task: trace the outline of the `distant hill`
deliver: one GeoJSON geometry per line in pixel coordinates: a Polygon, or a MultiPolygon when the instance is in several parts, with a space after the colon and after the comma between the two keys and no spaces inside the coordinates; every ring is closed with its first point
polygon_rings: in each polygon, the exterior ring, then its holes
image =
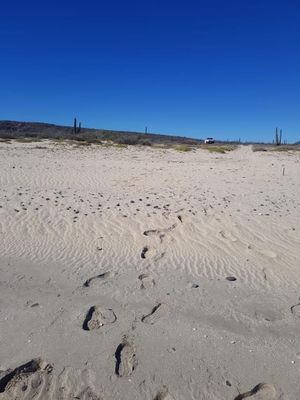
{"type": "MultiPolygon", "coordinates": [[[[66,126],[61,126],[52,124],[36,122],[29,122],[7,121],[0,121],[0,137],[16,138],[17,137],[29,137],[52,138],[67,137],[73,134],[73,128],[66,126]]],[[[92,133],[96,130],[90,129],[83,129],[80,131],[84,134],[92,133]]]]}
{"type": "Polygon", "coordinates": [[[147,134],[139,132],[117,131],[96,129],[84,128],[83,127],[79,133],[74,134],[73,127],[36,122],[0,121],[0,138],[28,138],[67,139],[85,140],[92,141],[97,139],[104,140],[111,140],[116,143],[133,144],[141,144],[150,145],[156,143],[169,144],[174,144],[178,143],[183,144],[198,144],[203,141],[184,137],[155,134],[147,134]]]}

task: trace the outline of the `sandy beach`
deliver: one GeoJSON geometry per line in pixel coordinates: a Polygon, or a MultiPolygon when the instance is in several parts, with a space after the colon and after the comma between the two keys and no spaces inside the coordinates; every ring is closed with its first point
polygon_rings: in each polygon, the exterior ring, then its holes
{"type": "Polygon", "coordinates": [[[0,399],[201,400],[234,400],[246,398],[253,400],[296,400],[300,397],[300,152],[253,152],[251,146],[243,146],[225,154],[216,154],[200,149],[187,152],[149,147],[77,146],[47,140],[37,143],[0,143],[0,393],[0,399]]]}

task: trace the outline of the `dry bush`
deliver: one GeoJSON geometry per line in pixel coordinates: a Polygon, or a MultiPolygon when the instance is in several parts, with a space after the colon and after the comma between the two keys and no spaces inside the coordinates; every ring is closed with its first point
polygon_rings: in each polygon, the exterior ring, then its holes
{"type": "Polygon", "coordinates": [[[223,145],[213,146],[209,144],[208,145],[204,145],[198,146],[202,149],[205,149],[212,153],[226,154],[227,152],[235,150],[237,146],[231,145],[223,145]]]}
{"type": "Polygon", "coordinates": [[[14,139],[16,143],[17,142],[22,143],[28,143],[39,142],[42,140],[39,138],[29,137],[25,138],[27,137],[22,137],[14,139]]]}
{"type": "Polygon", "coordinates": [[[174,149],[181,152],[188,152],[192,150],[192,147],[189,146],[185,144],[181,144],[173,146],[173,150],[174,149]]]}

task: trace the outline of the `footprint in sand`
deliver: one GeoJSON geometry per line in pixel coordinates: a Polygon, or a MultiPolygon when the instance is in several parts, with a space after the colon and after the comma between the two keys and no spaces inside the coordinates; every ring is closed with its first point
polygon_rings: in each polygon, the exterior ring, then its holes
{"type": "Polygon", "coordinates": [[[133,345],[128,342],[126,338],[124,338],[117,348],[115,354],[116,361],[115,372],[119,377],[129,377],[133,372],[137,365],[137,362],[135,352],[133,345]]]}
{"type": "Polygon", "coordinates": [[[290,308],[291,312],[296,318],[300,318],[300,303],[297,303],[299,304],[294,305],[290,308]]]}
{"type": "Polygon", "coordinates": [[[152,261],[158,261],[164,257],[165,253],[166,252],[160,252],[155,249],[151,249],[150,251],[149,247],[145,246],[142,250],[141,254],[141,258],[144,259],[149,258],[154,260],[152,261]]]}
{"type": "Polygon", "coordinates": [[[152,309],[150,313],[142,317],[141,321],[144,323],[151,324],[151,325],[157,322],[158,320],[166,315],[168,309],[167,305],[163,303],[159,303],[152,309]]]}
{"type": "Polygon", "coordinates": [[[146,236],[150,236],[159,235],[161,231],[159,230],[153,229],[155,230],[147,230],[143,232],[145,233],[142,233],[146,236]]]}
{"type": "Polygon", "coordinates": [[[238,239],[229,232],[225,231],[220,231],[219,234],[220,234],[222,238],[229,240],[232,242],[236,242],[238,239]]]}
{"type": "Polygon", "coordinates": [[[155,396],[154,400],[174,400],[173,396],[172,396],[166,388],[162,389],[164,390],[159,391],[157,395],[155,396]]]}
{"type": "Polygon", "coordinates": [[[163,229],[146,230],[143,234],[146,236],[158,236],[160,240],[161,244],[162,243],[166,233],[170,232],[171,231],[176,228],[176,224],[173,224],[173,225],[167,228],[163,229]]]}
{"type": "Polygon", "coordinates": [[[16,399],[23,398],[25,392],[29,391],[34,392],[42,383],[45,379],[46,375],[50,374],[52,370],[52,366],[43,360],[39,358],[30,361],[18,367],[13,370],[9,369],[0,373],[0,393],[5,393],[6,397],[4,398],[12,398],[16,399]]]}
{"type": "Polygon", "coordinates": [[[284,318],[284,314],[283,310],[275,305],[274,297],[269,297],[265,296],[261,299],[256,300],[256,296],[252,298],[250,297],[244,301],[240,301],[238,306],[241,312],[245,315],[255,319],[259,321],[264,322],[265,321],[269,323],[273,323],[281,320],[284,318]]]}
{"type": "Polygon", "coordinates": [[[271,250],[267,249],[261,249],[259,250],[261,254],[268,257],[273,259],[277,258],[277,254],[271,250]]]}
{"type": "Polygon", "coordinates": [[[278,310],[267,305],[268,306],[262,306],[254,310],[254,317],[258,320],[263,320],[269,322],[274,322],[279,321],[283,319],[283,317],[282,313],[278,310]]]}
{"type": "Polygon", "coordinates": [[[138,278],[141,282],[141,289],[149,289],[154,287],[155,286],[155,282],[153,278],[147,274],[141,274],[138,278]]]}
{"type": "Polygon", "coordinates": [[[275,400],[276,398],[276,392],[275,388],[272,384],[260,383],[252,389],[252,390],[242,394],[238,395],[234,400],[242,400],[247,398],[251,398],[251,400],[275,400]]]}
{"type": "Polygon", "coordinates": [[[102,397],[95,392],[93,386],[91,371],[87,370],[75,370],[68,367],[63,368],[59,375],[52,372],[52,366],[46,362],[40,359],[33,359],[27,363],[16,368],[0,372],[0,399],[11,400],[29,400],[36,399],[49,400],[58,399],[65,400],[69,399],[88,400],[102,400],[102,397]]]}
{"type": "Polygon", "coordinates": [[[114,323],[117,319],[117,318],[113,310],[109,309],[104,309],[99,306],[92,306],[86,315],[82,328],[85,330],[89,331],[91,330],[98,329],[103,326],[106,325],[114,323]]]}
{"type": "Polygon", "coordinates": [[[89,287],[96,281],[100,280],[104,280],[110,276],[110,271],[106,271],[108,272],[105,272],[90,278],[85,281],[83,285],[85,287],[89,287]]]}
{"type": "Polygon", "coordinates": [[[102,397],[98,396],[91,388],[86,388],[80,393],[74,397],[74,399],[83,400],[103,400],[102,397]]]}
{"type": "Polygon", "coordinates": [[[142,259],[146,259],[146,254],[149,250],[149,248],[145,246],[142,251],[141,253],[141,257],[142,259]]]}

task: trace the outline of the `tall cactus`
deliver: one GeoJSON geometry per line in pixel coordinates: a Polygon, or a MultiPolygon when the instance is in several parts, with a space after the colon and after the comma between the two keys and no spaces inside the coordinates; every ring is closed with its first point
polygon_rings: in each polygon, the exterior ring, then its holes
{"type": "Polygon", "coordinates": [[[78,119],[74,118],[73,132],[74,134],[79,133],[80,133],[81,129],[81,122],[79,122],[78,128],[77,125],[77,120],[78,119]]]}
{"type": "Polygon", "coordinates": [[[279,134],[278,132],[278,128],[276,128],[275,139],[276,146],[277,145],[281,145],[282,141],[282,130],[281,128],[279,134]]]}
{"type": "Polygon", "coordinates": [[[280,129],[279,143],[281,146],[282,140],[282,129],[280,129]]]}
{"type": "Polygon", "coordinates": [[[77,120],[78,119],[74,118],[74,128],[73,129],[75,135],[77,132],[77,120]]]}

